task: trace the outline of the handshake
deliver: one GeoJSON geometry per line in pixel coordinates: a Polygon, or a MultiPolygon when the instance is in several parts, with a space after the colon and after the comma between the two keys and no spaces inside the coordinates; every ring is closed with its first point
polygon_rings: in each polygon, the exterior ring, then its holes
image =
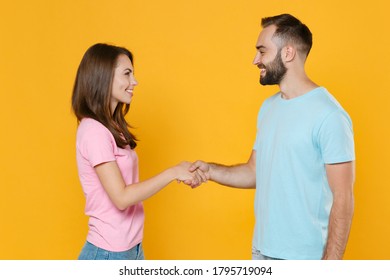
{"type": "Polygon", "coordinates": [[[185,161],[173,167],[175,174],[175,178],[178,183],[182,182],[194,188],[195,188],[206,182],[210,179],[210,164],[199,160],[193,163],[185,161]]]}

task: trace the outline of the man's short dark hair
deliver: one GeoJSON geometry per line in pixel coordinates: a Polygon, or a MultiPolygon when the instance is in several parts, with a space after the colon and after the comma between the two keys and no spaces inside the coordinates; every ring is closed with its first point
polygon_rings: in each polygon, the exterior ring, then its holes
{"type": "Polygon", "coordinates": [[[276,25],[276,30],[274,34],[274,37],[280,38],[283,44],[291,43],[295,45],[299,51],[307,57],[311,49],[312,45],[312,34],[308,27],[299,20],[293,16],[289,14],[283,14],[271,17],[266,17],[262,19],[261,24],[263,28],[267,27],[271,25],[276,25]]]}

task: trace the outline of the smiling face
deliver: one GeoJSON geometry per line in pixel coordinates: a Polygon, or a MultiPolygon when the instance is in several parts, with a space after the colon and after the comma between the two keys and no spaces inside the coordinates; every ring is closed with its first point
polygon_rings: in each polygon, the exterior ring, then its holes
{"type": "Polygon", "coordinates": [[[282,48],[275,43],[275,39],[273,39],[273,35],[276,29],[275,25],[271,25],[263,29],[258,38],[256,45],[257,52],[255,58],[253,62],[260,70],[260,84],[265,85],[271,85],[280,84],[284,77],[287,71],[287,69],[282,60],[281,56],[281,52],[282,48]]]}
{"type": "Polygon", "coordinates": [[[126,104],[130,104],[133,94],[134,87],[138,84],[134,76],[134,71],[132,63],[127,55],[122,54],[118,56],[117,63],[114,73],[112,84],[111,99],[111,112],[114,112],[116,107],[119,102],[126,104]]]}
{"type": "Polygon", "coordinates": [[[260,80],[260,84],[263,85],[276,85],[280,84],[284,77],[287,71],[287,69],[283,63],[282,59],[281,58],[281,49],[279,49],[273,61],[269,63],[265,64],[262,63],[257,66],[261,69],[260,80]]]}

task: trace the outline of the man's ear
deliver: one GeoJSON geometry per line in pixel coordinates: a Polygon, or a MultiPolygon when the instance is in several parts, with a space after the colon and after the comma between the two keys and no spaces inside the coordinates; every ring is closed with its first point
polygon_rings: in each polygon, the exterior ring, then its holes
{"type": "Polygon", "coordinates": [[[296,54],[296,50],[293,46],[289,45],[286,45],[284,48],[282,56],[285,62],[290,62],[295,59],[296,54]]]}

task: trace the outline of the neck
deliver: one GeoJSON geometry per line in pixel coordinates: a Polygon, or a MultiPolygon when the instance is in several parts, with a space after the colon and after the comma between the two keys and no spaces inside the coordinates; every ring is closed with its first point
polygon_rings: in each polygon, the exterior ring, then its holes
{"type": "Polygon", "coordinates": [[[287,74],[279,85],[283,100],[284,99],[291,99],[303,95],[317,87],[319,86],[316,84],[311,80],[309,78],[303,70],[301,73],[294,72],[294,74],[290,74],[294,71],[288,71],[289,73],[287,73],[287,74]]]}

